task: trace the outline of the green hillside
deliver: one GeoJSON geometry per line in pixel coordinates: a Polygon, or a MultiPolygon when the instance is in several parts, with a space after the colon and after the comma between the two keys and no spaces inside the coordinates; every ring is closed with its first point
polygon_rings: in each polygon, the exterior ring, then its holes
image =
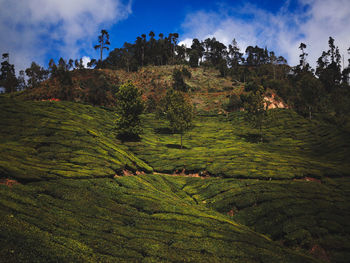
{"type": "Polygon", "coordinates": [[[152,171],[150,167],[130,153],[115,139],[114,126],[115,114],[111,111],[105,110],[101,108],[67,102],[42,102],[18,101],[0,97],[0,148],[0,172],[3,177],[7,177],[22,181],[30,181],[66,178],[112,177],[125,169],[133,170],[152,171]]]}
{"type": "Polygon", "coordinates": [[[157,171],[164,172],[171,172],[184,169],[196,173],[206,171],[215,176],[247,178],[272,179],[299,178],[309,176],[319,178],[325,175],[330,177],[344,175],[350,175],[350,139],[349,134],[332,125],[328,125],[317,121],[309,121],[289,110],[278,109],[269,111],[269,115],[263,127],[264,143],[258,143],[258,131],[254,129],[245,121],[243,112],[232,113],[228,118],[221,116],[197,116],[192,130],[185,134],[184,139],[185,150],[179,149],[180,135],[173,134],[168,130],[166,121],[156,119],[154,115],[146,115],[144,121],[145,131],[141,141],[127,144],[138,157],[145,161],[157,171]]]}
{"type": "Polygon", "coordinates": [[[183,183],[177,180],[171,181],[168,177],[147,175],[138,177],[125,177],[114,179],[91,179],[73,180],[69,179],[18,185],[12,188],[0,186],[1,227],[0,244],[0,261],[6,262],[152,262],[317,262],[311,258],[287,249],[280,245],[219,213],[197,204],[181,190],[183,183]]]}
{"type": "Polygon", "coordinates": [[[156,119],[154,113],[142,116],[144,132],[137,142],[122,142],[116,139],[115,122],[116,116],[113,109],[70,102],[22,101],[1,96],[0,101],[0,158],[0,262],[346,262],[349,257],[350,214],[349,203],[349,135],[337,127],[317,121],[308,121],[289,110],[272,111],[264,127],[264,143],[257,143],[255,130],[243,119],[243,113],[233,113],[228,116],[196,116],[193,129],[184,135],[184,149],[179,149],[179,135],[169,133],[167,121],[156,119]],[[192,176],[209,175],[205,179],[186,176],[173,176],[176,170],[192,176]]]}

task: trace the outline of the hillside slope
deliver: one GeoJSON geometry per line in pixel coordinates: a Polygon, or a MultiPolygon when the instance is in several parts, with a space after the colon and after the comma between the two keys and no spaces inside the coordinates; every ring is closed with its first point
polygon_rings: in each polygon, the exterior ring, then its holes
{"type": "Polygon", "coordinates": [[[180,135],[171,132],[166,121],[156,119],[154,115],[150,114],[144,117],[145,130],[139,142],[126,143],[135,154],[159,172],[171,173],[185,169],[189,172],[195,173],[206,172],[215,176],[243,178],[272,179],[301,178],[309,176],[319,178],[326,176],[334,177],[350,175],[350,135],[335,126],[316,121],[311,122],[301,117],[291,110],[280,109],[269,111],[269,115],[263,126],[264,143],[259,143],[259,131],[252,128],[245,120],[243,111],[232,113],[228,118],[221,116],[197,116],[194,122],[193,129],[185,133],[183,141],[186,149],[180,150],[180,135]]]}
{"type": "Polygon", "coordinates": [[[181,191],[182,183],[169,181],[166,177],[145,175],[137,177],[125,177],[113,179],[103,179],[77,180],[65,179],[19,185],[9,188],[0,185],[0,262],[184,262],[318,262],[310,257],[289,250],[242,225],[238,224],[219,213],[197,204],[181,191]]]}
{"type": "Polygon", "coordinates": [[[254,136],[256,132],[244,120],[242,113],[235,113],[226,118],[222,116],[198,116],[193,129],[185,137],[185,150],[178,149],[179,135],[169,133],[166,120],[158,120],[151,114],[143,116],[142,122],[145,129],[140,141],[124,143],[116,139],[115,113],[110,109],[69,102],[21,101],[0,96],[0,262],[233,262],[346,262],[348,257],[350,228],[349,202],[349,135],[333,126],[305,120],[289,110],[273,111],[264,132],[265,143],[257,143],[254,136]],[[159,172],[171,172],[184,170],[209,174],[214,178],[198,178],[152,174],[153,169],[159,172]],[[134,176],[125,176],[137,171],[145,171],[134,176]]]}
{"type": "Polygon", "coordinates": [[[19,101],[0,97],[0,173],[1,177],[11,178],[22,181],[27,181],[55,179],[63,177],[74,178],[111,177],[125,169],[146,171],[150,173],[153,169],[127,151],[117,139],[114,129],[115,113],[96,107],[68,102],[41,102],[19,101]]]}

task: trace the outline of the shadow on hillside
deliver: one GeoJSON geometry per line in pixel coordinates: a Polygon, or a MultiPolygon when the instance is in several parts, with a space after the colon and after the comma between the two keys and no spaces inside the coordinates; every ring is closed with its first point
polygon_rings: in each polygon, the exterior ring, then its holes
{"type": "Polygon", "coordinates": [[[265,137],[263,135],[263,141],[261,141],[261,139],[260,134],[250,133],[246,133],[248,134],[238,134],[237,136],[242,139],[243,139],[247,142],[254,143],[259,143],[264,142],[262,143],[267,143],[270,141],[265,137]]]}
{"type": "MultiPolygon", "coordinates": [[[[177,149],[181,149],[181,145],[175,144],[166,144],[166,147],[171,148],[177,149]]],[[[189,149],[187,147],[183,145],[182,148],[183,149],[189,149]]]]}
{"type": "Polygon", "coordinates": [[[123,142],[137,142],[141,141],[141,137],[137,135],[135,135],[121,134],[117,136],[118,139],[123,142]]]}
{"type": "Polygon", "coordinates": [[[159,134],[173,134],[173,132],[170,128],[166,127],[163,127],[159,128],[155,128],[155,132],[159,134]]]}

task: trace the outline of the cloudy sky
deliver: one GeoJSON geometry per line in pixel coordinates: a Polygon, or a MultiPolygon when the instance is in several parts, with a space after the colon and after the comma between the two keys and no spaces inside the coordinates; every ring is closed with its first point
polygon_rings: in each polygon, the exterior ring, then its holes
{"type": "Polygon", "coordinates": [[[315,61],[327,47],[328,36],[335,38],[336,44],[345,58],[345,62],[349,58],[346,49],[350,47],[350,0],[292,0],[288,1],[258,0],[245,1],[241,0],[212,1],[186,0],[169,1],[151,0],[17,0],[0,0],[0,31],[1,35],[0,48],[1,53],[10,52],[10,62],[15,64],[17,70],[26,68],[30,65],[31,61],[35,61],[46,67],[50,58],[58,60],[61,56],[66,59],[73,58],[97,58],[98,54],[93,48],[100,30],[105,28],[111,35],[111,49],[122,46],[125,41],[132,42],[140,35],[144,33],[148,34],[151,30],[157,34],[162,33],[166,35],[172,32],[179,32],[182,43],[190,45],[193,38],[205,39],[214,36],[220,41],[227,45],[235,38],[243,51],[249,45],[258,45],[273,50],[279,55],[286,57],[290,65],[298,64],[298,47],[301,42],[307,43],[307,50],[310,64],[315,65],[315,61]]]}

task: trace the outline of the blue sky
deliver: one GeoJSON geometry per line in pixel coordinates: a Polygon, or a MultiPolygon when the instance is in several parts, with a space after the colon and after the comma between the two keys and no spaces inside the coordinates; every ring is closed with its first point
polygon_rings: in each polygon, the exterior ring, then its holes
{"type": "Polygon", "coordinates": [[[264,0],[236,1],[232,0],[220,1],[179,0],[175,1],[106,0],[0,0],[0,30],[2,37],[0,44],[0,53],[9,52],[11,62],[15,64],[17,70],[27,68],[33,60],[46,67],[50,58],[58,60],[61,56],[66,59],[73,58],[97,58],[98,54],[93,48],[100,30],[105,28],[111,35],[111,49],[122,46],[125,41],[134,42],[137,36],[152,31],[166,35],[172,32],[179,32],[181,44],[190,45],[193,38],[203,39],[214,36],[220,41],[227,45],[235,38],[243,51],[249,45],[258,45],[273,50],[279,55],[284,55],[292,66],[298,63],[299,45],[301,41],[308,45],[309,61],[313,66],[322,52],[327,49],[328,36],[334,37],[346,61],[348,57],[346,50],[350,45],[350,0],[298,0],[282,1],[264,0]]]}

